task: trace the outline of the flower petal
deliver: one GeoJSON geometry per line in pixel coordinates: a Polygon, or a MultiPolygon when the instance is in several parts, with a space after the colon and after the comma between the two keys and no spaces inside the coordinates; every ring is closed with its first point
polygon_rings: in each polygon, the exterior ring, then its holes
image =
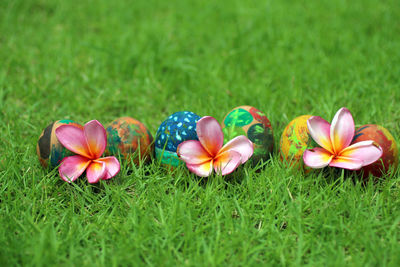
{"type": "Polygon", "coordinates": [[[183,142],[178,146],[177,151],[177,155],[184,161],[189,164],[199,164],[203,163],[212,159],[208,152],[205,150],[200,142],[196,140],[191,140],[183,142]]]}
{"type": "Polygon", "coordinates": [[[333,119],[331,127],[330,132],[331,141],[334,152],[338,154],[345,148],[349,146],[354,136],[355,130],[354,121],[352,116],[350,112],[347,108],[341,108],[335,115],[334,119],[333,119]]]}
{"type": "Polygon", "coordinates": [[[89,183],[96,183],[106,175],[106,164],[105,162],[97,161],[92,161],[92,162],[87,169],[86,174],[89,183]]]}
{"type": "Polygon", "coordinates": [[[363,161],[355,158],[349,158],[338,156],[337,156],[330,162],[329,166],[334,167],[336,167],[351,170],[359,170],[363,165],[363,161]]]}
{"type": "Polygon", "coordinates": [[[89,159],[79,155],[73,155],[75,156],[70,156],[63,159],[60,165],[59,169],[59,173],[61,177],[64,181],[69,182],[69,183],[74,181],[80,176],[81,176],[90,163],[89,159]]]}
{"type": "Polygon", "coordinates": [[[214,169],[218,174],[222,175],[226,175],[232,173],[241,163],[241,154],[233,150],[230,150],[218,155],[214,162],[214,169]]]}
{"type": "Polygon", "coordinates": [[[113,177],[119,173],[120,169],[120,164],[117,158],[113,156],[109,156],[111,157],[107,157],[101,158],[95,161],[100,161],[105,163],[106,165],[106,173],[104,177],[102,178],[103,180],[112,178],[113,177]]]}
{"type": "Polygon", "coordinates": [[[223,145],[223,139],[224,139],[222,130],[220,125],[215,118],[209,116],[205,116],[198,121],[196,126],[196,130],[199,140],[206,151],[212,156],[216,156],[223,145]]]}
{"type": "Polygon", "coordinates": [[[309,167],[317,169],[322,168],[328,166],[334,156],[331,152],[328,151],[323,148],[315,147],[317,148],[306,150],[303,155],[303,160],[305,164],[309,167]]]}
{"type": "Polygon", "coordinates": [[[92,120],[85,124],[84,128],[84,132],[87,142],[90,151],[93,158],[94,159],[100,158],[102,154],[103,154],[106,147],[107,141],[107,137],[106,132],[103,125],[98,121],[96,120],[92,120]]]}
{"type": "Polygon", "coordinates": [[[241,162],[242,164],[246,162],[253,154],[254,150],[254,146],[252,142],[245,136],[241,135],[243,136],[238,136],[234,138],[224,145],[220,151],[219,150],[219,154],[230,151],[234,151],[240,154],[241,158],[241,162]]]}
{"type": "Polygon", "coordinates": [[[317,143],[322,147],[332,153],[333,153],[332,143],[331,142],[330,133],[331,125],[327,121],[322,118],[318,116],[313,116],[307,120],[307,124],[309,132],[311,136],[314,140],[317,143]]]}
{"type": "Polygon", "coordinates": [[[62,145],[69,150],[79,155],[83,156],[87,158],[91,158],[91,154],[87,144],[86,138],[84,132],[84,130],[80,128],[73,125],[60,125],[55,131],[57,138],[62,145]]]}
{"type": "Polygon", "coordinates": [[[187,168],[192,172],[201,177],[206,177],[212,174],[213,161],[211,159],[210,161],[202,163],[203,164],[186,164],[187,168]]]}
{"type": "Polygon", "coordinates": [[[354,144],[346,148],[341,152],[340,156],[346,157],[349,158],[355,158],[363,161],[363,166],[365,166],[373,163],[378,160],[382,156],[383,152],[382,148],[376,143],[371,140],[367,140],[369,141],[362,141],[354,144]]]}

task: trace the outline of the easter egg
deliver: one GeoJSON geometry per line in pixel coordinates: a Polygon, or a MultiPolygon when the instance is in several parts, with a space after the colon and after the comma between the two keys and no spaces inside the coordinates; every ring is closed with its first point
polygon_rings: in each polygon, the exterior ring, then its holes
{"type": "Polygon", "coordinates": [[[251,106],[240,106],[233,109],[224,117],[222,125],[224,136],[224,143],[226,143],[237,136],[244,135],[253,143],[254,148],[254,152],[251,160],[253,164],[256,164],[262,160],[267,160],[273,151],[273,133],[271,123],[264,113],[257,109],[251,106]]]}
{"type": "Polygon", "coordinates": [[[175,167],[179,165],[180,161],[177,155],[177,148],[179,144],[185,141],[190,140],[198,140],[196,130],[196,126],[197,122],[201,117],[194,113],[189,111],[181,111],[173,114],[169,116],[166,120],[162,122],[158,129],[156,134],[155,147],[155,153],[156,159],[162,163],[171,167],[175,167]]]}
{"type": "Polygon", "coordinates": [[[289,123],[284,130],[281,136],[280,143],[280,157],[282,161],[287,162],[292,166],[299,167],[299,168],[304,167],[303,158],[303,154],[308,147],[309,149],[309,145],[312,141],[312,139],[309,135],[309,132],[307,124],[307,120],[312,116],[310,115],[304,115],[296,118],[289,123]]]}
{"type": "Polygon", "coordinates": [[[356,130],[353,140],[352,144],[359,142],[368,140],[372,140],[378,144],[379,144],[383,151],[382,157],[377,161],[369,165],[363,167],[362,169],[365,177],[367,177],[371,174],[376,177],[380,177],[384,174],[393,166],[396,168],[398,165],[398,148],[396,142],[393,137],[388,130],[381,126],[372,124],[368,124],[360,127],[356,130]]]}
{"type": "Polygon", "coordinates": [[[152,146],[153,138],[151,134],[144,124],[137,120],[130,117],[122,117],[114,120],[106,125],[107,143],[105,154],[109,156],[121,156],[123,160],[132,161],[137,164],[142,161],[144,162],[150,159],[153,150],[152,146]]]}
{"type": "Polygon", "coordinates": [[[58,140],[55,133],[55,130],[62,125],[73,125],[83,129],[83,126],[71,120],[59,120],[52,123],[45,128],[41,134],[38,141],[37,146],[37,155],[41,165],[45,168],[49,167],[54,168],[59,165],[62,160],[66,157],[74,154],[64,147],[62,145],[58,140]]]}

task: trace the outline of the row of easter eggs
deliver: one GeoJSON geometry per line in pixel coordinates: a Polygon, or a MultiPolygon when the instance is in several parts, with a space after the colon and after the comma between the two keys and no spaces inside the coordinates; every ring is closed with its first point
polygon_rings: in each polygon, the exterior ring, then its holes
{"type": "MultiPolygon", "coordinates": [[[[121,154],[122,158],[134,161],[135,163],[148,160],[154,151],[156,159],[163,164],[175,167],[179,165],[180,161],[176,153],[177,148],[180,143],[187,140],[198,140],[196,130],[197,121],[202,117],[192,112],[186,111],[181,111],[171,115],[159,126],[154,143],[152,136],[146,127],[139,121],[132,118],[126,117],[119,118],[105,125],[107,136],[107,146],[105,152],[105,156],[121,154]]],[[[254,154],[251,161],[255,164],[262,160],[267,160],[273,149],[273,136],[271,124],[267,117],[261,111],[249,106],[242,106],[234,109],[226,115],[222,123],[225,140],[225,142],[239,135],[246,135],[254,144],[254,154]]],[[[60,120],[51,124],[45,128],[39,138],[37,146],[37,154],[41,163],[45,168],[49,167],[53,168],[59,165],[62,159],[72,154],[59,143],[55,134],[55,129],[62,125],[69,124],[83,128],[80,124],[70,120],[60,120]]]]}
{"type": "MultiPolygon", "coordinates": [[[[159,126],[154,143],[152,136],[148,130],[140,121],[127,117],[118,118],[106,125],[107,141],[106,155],[121,155],[123,159],[131,160],[136,163],[148,161],[154,153],[157,160],[163,164],[173,167],[179,166],[180,161],[176,153],[177,148],[180,143],[187,140],[198,140],[196,132],[196,123],[201,117],[190,111],[181,111],[171,115],[159,126]]],[[[230,111],[224,118],[221,124],[223,129],[225,142],[239,135],[246,135],[254,145],[254,153],[252,159],[252,165],[267,160],[273,151],[274,140],[271,123],[264,113],[251,106],[240,106],[230,111]]],[[[304,115],[295,119],[288,124],[281,136],[280,147],[281,160],[295,166],[304,168],[302,157],[304,150],[317,146],[310,137],[307,126],[307,120],[312,116],[304,115]]],[[[382,159],[371,165],[364,167],[364,175],[370,175],[381,176],[384,170],[388,170],[391,166],[398,167],[398,148],[393,136],[383,127],[376,125],[364,125],[357,129],[353,142],[357,142],[365,140],[373,140],[381,146],[384,152],[382,159]]],[[[42,166],[55,168],[64,157],[72,154],[60,144],[55,135],[55,129],[64,124],[72,124],[78,127],[82,126],[70,120],[61,120],[49,125],[42,133],[37,144],[37,153],[42,166]]]]}

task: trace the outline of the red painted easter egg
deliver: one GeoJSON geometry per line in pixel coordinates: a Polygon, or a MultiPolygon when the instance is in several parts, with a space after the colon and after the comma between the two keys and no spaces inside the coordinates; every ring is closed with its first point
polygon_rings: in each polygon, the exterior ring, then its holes
{"type": "Polygon", "coordinates": [[[369,176],[371,174],[376,177],[380,177],[388,171],[392,166],[396,168],[398,165],[398,148],[396,142],[393,137],[388,130],[381,126],[372,124],[368,124],[362,126],[357,129],[352,143],[353,144],[361,141],[372,140],[381,146],[383,153],[382,157],[376,162],[362,168],[364,174],[364,178],[369,176]]]}

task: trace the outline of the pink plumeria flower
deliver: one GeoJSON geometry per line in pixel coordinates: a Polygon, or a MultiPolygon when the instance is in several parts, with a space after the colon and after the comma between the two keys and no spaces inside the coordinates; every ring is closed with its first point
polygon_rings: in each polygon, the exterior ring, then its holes
{"type": "Polygon", "coordinates": [[[372,140],[364,141],[350,145],[353,139],[355,131],[354,121],[350,111],[346,108],[341,108],[336,114],[332,122],[332,125],[317,115],[312,117],[307,121],[308,128],[311,136],[321,147],[317,147],[304,152],[303,157],[304,163],[311,168],[322,168],[328,166],[341,168],[351,170],[357,170],[376,161],[381,157],[383,152],[380,146],[372,140]]]}
{"type": "Polygon", "coordinates": [[[180,158],[184,161],[189,170],[199,176],[204,177],[211,175],[213,168],[219,175],[226,175],[231,173],[241,164],[245,163],[252,155],[254,150],[252,142],[246,136],[240,136],[236,137],[223,146],[224,136],[220,125],[214,117],[207,116],[200,119],[197,123],[196,130],[199,140],[191,140],[183,142],[178,146],[177,153],[180,158]]]}
{"type": "Polygon", "coordinates": [[[55,132],[59,141],[64,147],[79,155],[70,156],[63,159],[59,168],[59,173],[62,179],[68,182],[74,182],[86,169],[86,175],[89,183],[96,183],[101,179],[109,179],[115,176],[120,170],[120,163],[114,156],[101,158],[107,144],[106,132],[102,124],[96,120],[92,120],[84,125],[83,129],[72,125],[63,125],[57,128],[55,132]]]}

